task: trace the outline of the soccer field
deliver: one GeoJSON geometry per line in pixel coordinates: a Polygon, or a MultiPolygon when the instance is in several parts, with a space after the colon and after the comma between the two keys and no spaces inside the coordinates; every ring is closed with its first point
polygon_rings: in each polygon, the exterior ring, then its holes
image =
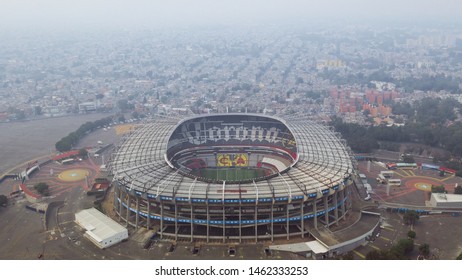
{"type": "Polygon", "coordinates": [[[206,169],[201,169],[197,171],[194,175],[214,180],[223,181],[236,181],[247,180],[265,176],[265,171],[261,169],[249,168],[204,168],[206,169]]]}

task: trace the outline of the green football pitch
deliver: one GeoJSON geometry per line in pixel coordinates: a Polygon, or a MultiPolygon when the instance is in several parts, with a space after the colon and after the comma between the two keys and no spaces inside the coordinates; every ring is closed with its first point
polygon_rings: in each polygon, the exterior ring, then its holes
{"type": "Polygon", "coordinates": [[[250,180],[256,178],[265,176],[265,170],[252,168],[206,168],[195,171],[194,175],[201,177],[219,181],[235,181],[250,180]]]}

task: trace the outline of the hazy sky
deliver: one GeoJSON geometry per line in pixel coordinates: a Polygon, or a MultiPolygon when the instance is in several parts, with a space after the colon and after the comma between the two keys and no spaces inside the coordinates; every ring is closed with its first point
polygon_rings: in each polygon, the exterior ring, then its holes
{"type": "Polygon", "coordinates": [[[373,19],[386,19],[392,21],[396,19],[415,19],[421,21],[425,19],[449,19],[458,20],[462,12],[462,0],[166,0],[162,1],[158,0],[0,0],[0,28],[50,26],[73,27],[98,25],[102,26],[126,26],[140,25],[149,26],[179,24],[210,24],[265,23],[273,21],[282,21],[291,18],[300,19],[340,19],[344,20],[373,19]]]}

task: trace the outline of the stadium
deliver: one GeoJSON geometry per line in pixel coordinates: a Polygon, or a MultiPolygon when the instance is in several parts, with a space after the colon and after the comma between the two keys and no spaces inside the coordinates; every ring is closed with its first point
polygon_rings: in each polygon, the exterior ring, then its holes
{"type": "Polygon", "coordinates": [[[353,166],[348,147],[337,133],[325,126],[303,119],[286,121],[274,116],[251,114],[208,114],[191,117],[180,120],[160,117],[139,127],[123,139],[112,156],[109,165],[115,184],[114,208],[120,220],[136,228],[143,227],[155,230],[160,238],[212,242],[227,242],[248,240],[252,242],[280,239],[291,239],[310,235],[310,230],[320,227],[327,228],[345,219],[351,209],[351,200],[349,188],[352,184],[353,166]]]}

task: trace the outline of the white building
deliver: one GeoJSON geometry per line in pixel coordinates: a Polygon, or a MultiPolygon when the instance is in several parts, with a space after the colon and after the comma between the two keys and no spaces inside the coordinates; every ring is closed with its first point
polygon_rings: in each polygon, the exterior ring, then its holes
{"type": "Polygon", "coordinates": [[[462,195],[456,194],[455,194],[454,194],[432,193],[430,201],[430,205],[433,207],[452,208],[462,208],[462,195]]]}
{"type": "Polygon", "coordinates": [[[96,102],[84,102],[79,104],[78,105],[80,114],[81,113],[85,113],[91,111],[95,111],[97,109],[98,105],[97,106],[96,102]]]}
{"type": "Polygon", "coordinates": [[[116,222],[93,207],[89,209],[83,210],[75,214],[75,222],[79,225],[86,230],[84,237],[86,237],[101,249],[106,248],[113,245],[118,243],[128,238],[128,233],[127,229],[116,222]]]}

